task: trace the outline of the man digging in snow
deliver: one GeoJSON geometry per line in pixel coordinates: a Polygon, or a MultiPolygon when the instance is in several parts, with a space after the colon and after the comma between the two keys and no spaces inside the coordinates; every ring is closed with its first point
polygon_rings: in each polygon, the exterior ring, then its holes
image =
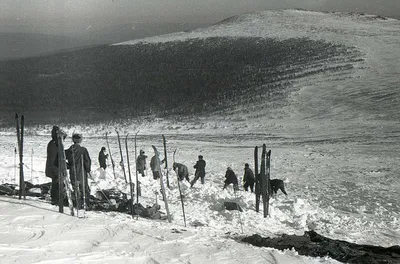
{"type": "Polygon", "coordinates": [[[226,172],[225,177],[226,178],[224,182],[225,183],[223,189],[225,189],[228,185],[233,184],[233,187],[235,191],[238,191],[239,189],[238,184],[238,180],[236,175],[232,169],[231,167],[228,167],[226,172]]]}

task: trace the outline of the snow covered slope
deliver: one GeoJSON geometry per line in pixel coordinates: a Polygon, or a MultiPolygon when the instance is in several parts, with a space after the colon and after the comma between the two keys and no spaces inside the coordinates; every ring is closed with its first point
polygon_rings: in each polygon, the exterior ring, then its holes
{"type": "MultiPolygon", "coordinates": [[[[209,28],[126,42],[117,45],[135,45],[139,43],[153,44],[163,42],[167,43],[171,42],[194,41],[213,37],[274,39],[282,42],[304,38],[323,42],[333,46],[336,51],[333,61],[321,59],[319,55],[334,51],[327,48],[323,50],[316,50],[316,54],[310,54],[315,43],[309,43],[309,51],[303,51],[298,63],[294,62],[284,65],[275,65],[275,69],[283,66],[288,74],[294,69],[295,75],[279,75],[284,86],[271,91],[262,85],[259,90],[259,97],[264,98],[256,104],[243,102],[239,96],[235,110],[223,114],[229,126],[236,120],[243,120],[242,126],[250,126],[249,130],[253,131],[258,128],[270,130],[277,126],[279,130],[298,131],[302,133],[324,133],[337,132],[350,134],[361,133],[372,133],[376,136],[399,131],[398,113],[400,113],[400,62],[400,21],[376,16],[344,13],[325,13],[294,10],[282,10],[247,14],[231,18],[209,28]],[[281,93],[278,89],[284,89],[289,98],[283,107],[281,101],[276,102],[271,94],[281,93]],[[286,129],[279,129],[282,125],[286,129]]],[[[269,57],[263,58],[268,61],[269,57]]]]}

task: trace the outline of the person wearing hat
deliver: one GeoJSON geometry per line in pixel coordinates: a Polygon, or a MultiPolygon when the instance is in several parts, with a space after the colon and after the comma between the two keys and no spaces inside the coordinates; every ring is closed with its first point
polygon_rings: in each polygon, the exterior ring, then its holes
{"type": "Polygon", "coordinates": [[[63,133],[63,137],[65,140],[66,134],[62,132],[58,126],[53,126],[51,133],[52,138],[49,142],[47,146],[47,155],[45,171],[46,176],[52,179],[51,190],[50,194],[51,198],[51,204],[56,205],[59,201],[59,179],[58,174],[59,176],[58,167],[59,167],[58,154],[59,149],[58,142],[58,138],[57,136],[59,132],[63,133]]]}
{"type": "Polygon", "coordinates": [[[195,176],[191,183],[191,188],[196,183],[199,178],[201,178],[201,183],[204,184],[205,182],[205,170],[206,164],[205,160],[204,160],[202,155],[199,155],[198,158],[198,160],[194,166],[195,170],[196,168],[195,175],[195,176]]]}
{"type": "Polygon", "coordinates": [[[66,158],[67,158],[70,175],[71,183],[73,186],[75,191],[79,190],[78,194],[80,195],[80,203],[82,206],[83,196],[83,191],[85,191],[86,205],[90,204],[89,203],[89,197],[90,191],[88,183],[88,174],[91,170],[91,160],[87,149],[81,146],[82,139],[83,139],[81,134],[72,134],[72,140],[74,144],[70,146],[70,148],[66,150],[66,158]],[[83,190],[83,180],[85,185],[85,190],[83,190]]]}
{"type": "Polygon", "coordinates": [[[157,150],[157,153],[151,158],[150,165],[153,175],[153,179],[157,180],[158,179],[161,177],[160,173],[160,167],[165,161],[165,159],[164,158],[161,162],[159,156],[160,153],[157,150]]]}
{"type": "Polygon", "coordinates": [[[146,165],[146,161],[147,155],[145,155],[145,151],[141,149],[140,152],[140,153],[136,160],[136,168],[138,173],[142,175],[143,178],[145,175],[146,165]]]}
{"type": "Polygon", "coordinates": [[[228,185],[233,184],[233,187],[235,191],[239,190],[238,185],[238,180],[236,175],[230,166],[229,168],[228,166],[225,176],[224,186],[223,189],[225,189],[228,185]]]}
{"type": "Polygon", "coordinates": [[[102,150],[99,152],[98,160],[100,165],[100,168],[103,168],[105,170],[107,166],[106,161],[107,157],[108,159],[108,154],[105,154],[106,148],[104,146],[100,149],[102,150]]]}
{"type": "Polygon", "coordinates": [[[243,186],[246,192],[247,191],[249,186],[252,193],[253,191],[255,180],[254,174],[253,172],[250,168],[248,163],[246,163],[245,166],[244,171],[243,182],[243,186]]]}

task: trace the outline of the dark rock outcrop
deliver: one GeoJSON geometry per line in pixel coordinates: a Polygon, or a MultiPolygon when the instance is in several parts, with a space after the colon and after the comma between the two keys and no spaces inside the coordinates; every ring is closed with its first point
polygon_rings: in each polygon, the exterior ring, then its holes
{"type": "Polygon", "coordinates": [[[370,264],[381,263],[391,264],[400,263],[400,246],[396,245],[388,248],[370,245],[362,245],[339,240],[331,239],[323,236],[313,231],[306,231],[303,236],[291,235],[287,235],[285,234],[280,237],[272,238],[264,238],[256,234],[242,239],[243,242],[246,242],[259,247],[269,247],[281,250],[288,249],[294,249],[301,255],[316,257],[323,257],[328,256],[338,261],[345,263],[370,264]]]}

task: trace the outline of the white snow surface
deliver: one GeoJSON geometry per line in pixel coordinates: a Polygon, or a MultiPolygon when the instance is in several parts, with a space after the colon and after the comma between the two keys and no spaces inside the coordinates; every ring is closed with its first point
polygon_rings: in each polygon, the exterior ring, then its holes
{"type": "MultiPolygon", "coordinates": [[[[306,197],[297,196],[290,186],[289,180],[286,176],[288,198],[281,193],[271,201],[271,217],[263,218],[262,208],[259,214],[255,212],[255,199],[253,193],[241,191],[235,196],[232,187],[222,191],[224,172],[229,164],[241,178],[244,162],[251,162],[252,148],[233,145],[199,141],[195,142],[184,140],[169,140],[167,135],[169,164],[172,165],[172,151],[177,148],[176,160],[188,164],[191,179],[195,170],[191,167],[196,161],[198,154],[203,154],[208,164],[206,182],[203,186],[198,181],[192,189],[186,181],[181,186],[185,198],[186,228],[184,224],[175,173],[169,167],[169,177],[172,187],[167,192],[172,219],[172,224],[165,220],[133,219],[125,213],[87,211],[84,218],[70,217],[68,207],[64,208],[64,214],[58,213],[58,207],[33,197],[21,201],[16,197],[0,196],[0,249],[1,263],[108,263],[112,261],[116,263],[240,263],[338,263],[330,258],[312,258],[298,255],[294,250],[280,251],[273,249],[255,247],[239,241],[243,236],[258,233],[264,236],[273,236],[285,233],[294,233],[301,234],[317,221],[318,215],[322,214],[324,218],[329,218],[329,212],[320,212],[308,202],[306,197]],[[223,201],[238,201],[244,212],[224,210],[223,201]]],[[[116,187],[129,195],[129,185],[125,184],[121,167],[117,166],[117,180],[114,179],[111,167],[106,168],[105,178],[102,169],[98,169],[97,148],[105,144],[105,138],[86,138],[83,145],[88,147],[93,161],[92,173],[96,181],[91,183],[91,191],[94,195],[98,189],[116,187]]],[[[47,137],[36,136],[27,138],[26,150],[30,149],[30,144],[35,145],[35,153],[25,154],[25,178],[35,184],[50,181],[44,175],[47,137]]],[[[13,136],[3,136],[0,143],[5,149],[0,164],[1,183],[14,183],[18,171],[13,168],[13,136]]],[[[152,205],[157,201],[154,192],[160,189],[159,181],[152,180],[150,169],[145,177],[139,177],[143,191],[139,201],[143,206],[152,205]]],[[[161,151],[162,147],[161,136],[158,140],[139,137],[138,148],[144,149],[149,156],[147,166],[152,155],[150,144],[156,144],[161,151]]],[[[110,135],[112,155],[116,162],[120,160],[117,139],[110,135]]],[[[130,157],[134,156],[134,144],[131,136],[129,139],[130,157]]],[[[276,151],[272,161],[277,162],[276,155],[282,155],[286,150],[276,151]]],[[[164,204],[158,195],[158,202],[165,214],[164,204]]],[[[364,238],[359,234],[354,233],[355,240],[364,238]]],[[[131,161],[131,171],[135,171],[134,162],[131,161]]],[[[348,221],[339,217],[337,221],[348,221]]]]}
{"type": "MultiPolygon", "coordinates": [[[[202,154],[207,162],[206,184],[202,185],[198,181],[192,189],[186,182],[181,185],[185,198],[186,228],[184,224],[175,173],[169,168],[171,188],[167,193],[173,223],[161,220],[133,219],[125,213],[87,211],[85,218],[70,217],[66,206],[63,214],[58,213],[58,207],[29,196],[26,201],[4,196],[0,197],[0,253],[2,263],[109,263],[113,260],[117,263],[332,263],[339,263],[329,258],[312,258],[298,255],[294,250],[280,251],[268,248],[258,248],[238,241],[244,236],[257,233],[263,236],[277,236],[285,233],[302,235],[304,231],[313,229],[324,235],[353,242],[387,246],[397,244],[400,238],[398,205],[387,205],[390,200],[395,203],[398,198],[397,192],[399,185],[385,187],[379,184],[381,178],[389,179],[396,157],[382,157],[377,149],[372,153],[361,151],[363,147],[346,144],[346,153],[339,151],[345,146],[320,144],[309,146],[266,142],[272,150],[271,167],[272,178],[280,178],[285,181],[288,197],[280,193],[270,204],[270,216],[263,219],[263,212],[255,213],[255,196],[249,192],[239,191],[236,197],[231,186],[226,190],[222,190],[224,175],[227,166],[231,166],[241,180],[244,165],[247,161],[253,166],[253,147],[257,144],[252,141],[219,138],[206,140],[203,136],[190,135],[190,139],[183,139],[179,136],[167,135],[169,167],[172,163],[172,153],[177,148],[176,161],[188,165],[191,179],[194,172],[193,166],[197,159],[197,155],[202,154]],[[223,201],[237,201],[245,211],[241,213],[224,210],[223,201]]],[[[98,189],[115,187],[129,194],[128,185],[124,183],[122,169],[117,165],[117,180],[113,179],[112,167],[107,167],[105,179],[101,175],[97,159],[98,150],[106,143],[104,138],[86,138],[82,144],[88,148],[93,161],[92,173],[96,181],[91,183],[91,191],[93,195],[98,189]]],[[[49,181],[44,175],[47,141],[50,137],[32,136],[27,139],[25,159],[25,178],[35,184],[49,181]],[[31,150],[34,145],[35,149],[33,156],[31,150]]],[[[13,157],[15,136],[2,136],[0,143],[3,149],[0,165],[1,182],[15,182],[18,172],[14,167],[13,157]]],[[[151,206],[157,201],[154,192],[160,189],[159,181],[154,181],[151,176],[151,170],[147,169],[147,176],[139,178],[142,188],[141,204],[151,206]]],[[[162,136],[144,136],[138,138],[138,149],[144,149],[150,160],[152,143],[162,150],[162,136]]],[[[110,135],[111,154],[117,164],[120,159],[118,145],[115,135],[110,135]]],[[[134,156],[134,140],[129,136],[128,141],[130,159],[134,156]]],[[[163,203],[158,196],[161,211],[165,212],[163,203]]],[[[136,170],[131,159],[131,172],[136,170]]]]}
{"type": "MultiPolygon", "coordinates": [[[[70,143],[71,133],[76,131],[84,134],[83,146],[87,147],[93,160],[92,172],[97,182],[90,185],[93,194],[100,188],[116,187],[128,194],[128,187],[124,182],[121,167],[117,167],[117,180],[113,179],[111,167],[107,168],[105,178],[101,179],[97,156],[101,147],[106,145],[104,133],[118,129],[123,136],[130,132],[129,141],[131,171],[135,172],[133,134],[139,130],[138,149],[144,149],[148,156],[147,165],[152,155],[151,144],[162,150],[161,134],[166,134],[171,188],[167,191],[173,223],[159,220],[133,219],[127,214],[88,211],[85,218],[76,218],[58,212],[58,208],[38,199],[28,197],[26,201],[0,195],[0,263],[263,263],[339,263],[329,258],[315,258],[300,256],[293,250],[281,251],[269,248],[259,248],[240,242],[241,237],[257,233],[263,236],[278,236],[284,233],[300,235],[312,229],[328,237],[357,243],[390,246],[400,244],[400,201],[398,193],[400,188],[400,158],[398,154],[400,133],[399,121],[400,21],[391,19],[383,20],[374,16],[340,13],[333,14],[293,10],[283,10],[249,14],[229,19],[209,28],[132,41],[120,44],[151,43],[177,41],[214,36],[230,36],[269,37],[279,39],[305,37],[358,48],[364,60],[342,76],[325,74],[309,76],[293,82],[294,88],[287,102],[277,109],[271,106],[265,111],[251,110],[256,118],[244,117],[240,109],[223,116],[209,116],[180,121],[160,118],[144,122],[131,121],[96,125],[73,124],[63,128],[68,134],[66,148],[70,143]],[[244,162],[254,166],[253,149],[264,143],[272,150],[271,165],[271,177],[285,180],[288,197],[279,192],[277,197],[271,200],[269,217],[263,219],[263,212],[255,213],[255,195],[241,190],[236,197],[231,187],[222,191],[225,169],[231,166],[240,179],[243,175],[244,162]],[[177,149],[176,161],[187,165],[192,179],[197,155],[202,154],[207,163],[205,185],[198,183],[191,189],[185,182],[182,187],[185,196],[186,228],[184,224],[175,175],[172,169],[172,152],[177,149]],[[228,211],[223,208],[223,201],[238,201],[244,212],[228,211]]],[[[26,179],[36,184],[49,181],[44,174],[47,143],[50,139],[51,125],[27,127],[24,158],[26,179]]],[[[0,140],[0,183],[14,183],[18,173],[14,151],[16,140],[14,128],[2,130],[0,140]]],[[[139,178],[142,184],[142,195],[139,202],[150,206],[155,203],[154,191],[159,189],[159,182],[152,180],[149,168],[146,177],[139,178]]],[[[117,164],[120,160],[115,131],[110,136],[111,153],[117,164]]],[[[165,212],[164,205],[160,200],[161,211],[165,212]]]]}

